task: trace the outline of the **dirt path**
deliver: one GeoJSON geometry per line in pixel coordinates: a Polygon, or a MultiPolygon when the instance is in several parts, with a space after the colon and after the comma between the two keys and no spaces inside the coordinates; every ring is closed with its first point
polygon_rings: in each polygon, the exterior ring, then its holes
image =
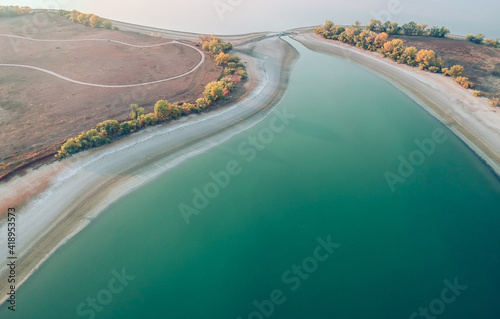
{"type": "Polygon", "coordinates": [[[42,68],[28,65],[16,64],[0,64],[0,66],[7,67],[16,67],[32,69],[43,72],[72,83],[94,87],[109,88],[122,88],[142,86],[160,83],[180,78],[190,74],[199,68],[205,61],[205,54],[200,50],[194,46],[183,43],[176,40],[158,44],[150,45],[136,45],[109,39],[90,39],[68,40],[55,40],[35,39],[12,35],[0,34],[0,36],[40,42],[71,42],[94,41],[103,41],[120,44],[122,45],[139,48],[148,48],[162,46],[172,44],[177,44],[189,47],[197,51],[201,56],[200,62],[190,70],[182,74],[175,76],[159,80],[142,83],[119,85],[109,85],[84,82],[72,79],[52,71],[42,68]]]}

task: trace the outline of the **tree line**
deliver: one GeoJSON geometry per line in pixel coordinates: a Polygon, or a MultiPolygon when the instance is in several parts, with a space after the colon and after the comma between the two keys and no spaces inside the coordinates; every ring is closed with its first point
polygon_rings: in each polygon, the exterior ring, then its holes
{"type": "Polygon", "coordinates": [[[199,36],[198,38],[202,44],[202,49],[213,57],[218,65],[223,65],[224,67],[222,76],[229,76],[230,78],[234,78],[234,80],[238,80],[246,79],[247,76],[244,65],[240,62],[240,58],[236,56],[230,56],[226,53],[233,48],[230,43],[226,43],[222,42],[220,38],[216,37],[213,35],[206,35],[204,36],[199,36]]]}
{"type": "Polygon", "coordinates": [[[223,42],[212,35],[201,38],[203,49],[208,52],[223,69],[220,79],[209,83],[205,86],[202,96],[193,103],[188,102],[178,103],[171,103],[166,100],[161,100],[157,101],[154,107],[154,112],[145,114],[144,108],[136,104],[131,104],[131,111],[129,115],[130,120],[123,121],[109,120],[97,124],[95,128],[80,134],[76,137],[68,139],[61,147],[56,157],[63,158],[84,150],[104,145],[119,137],[130,134],[143,128],[174,120],[192,113],[199,113],[210,108],[217,101],[228,96],[231,91],[247,76],[244,65],[240,62],[240,58],[236,56],[231,56],[226,52],[233,48],[231,44],[223,42]]]}
{"type": "Polygon", "coordinates": [[[0,17],[12,17],[17,16],[30,14],[31,12],[31,8],[27,6],[21,6],[23,7],[18,6],[14,6],[10,5],[12,6],[0,6],[0,17]]]}
{"type": "Polygon", "coordinates": [[[479,33],[475,36],[471,35],[473,34],[469,34],[466,36],[466,40],[470,41],[477,44],[482,44],[484,40],[484,44],[487,46],[497,48],[500,46],[498,39],[492,40],[494,39],[485,39],[483,34],[481,33],[479,33]]]}
{"type": "Polygon", "coordinates": [[[113,27],[112,22],[106,19],[104,19],[94,14],[88,14],[82,13],[76,10],[70,11],[63,10],[59,10],[59,14],[69,20],[75,23],[79,23],[94,28],[101,28],[112,29],[118,30],[118,27],[113,27]]]}
{"type": "MultiPolygon", "coordinates": [[[[370,24],[363,29],[358,23],[346,28],[335,24],[331,21],[327,20],[323,26],[314,29],[315,33],[325,38],[339,41],[359,47],[365,50],[378,52],[391,59],[399,63],[406,64],[410,66],[436,73],[442,73],[446,76],[454,78],[456,82],[466,88],[470,88],[474,85],[468,78],[463,76],[464,70],[463,66],[455,65],[450,68],[444,68],[445,61],[442,58],[437,56],[433,50],[417,50],[414,46],[406,47],[401,39],[388,40],[390,34],[399,34],[397,23],[392,22],[381,24],[379,20],[371,20],[370,24]],[[391,30],[388,34],[387,30],[391,30]]],[[[423,26],[417,27],[410,23],[410,29],[413,35],[426,29],[423,26]]]]}
{"type": "MultiPolygon", "coordinates": [[[[369,31],[381,32],[385,32],[391,35],[397,35],[402,34],[412,36],[421,36],[444,37],[451,32],[449,29],[443,26],[443,27],[434,26],[430,28],[427,24],[418,24],[412,21],[413,22],[406,23],[400,26],[395,22],[387,21],[383,23],[379,20],[372,19],[365,29],[369,31]]],[[[359,26],[359,22],[355,22],[355,26],[359,26]]]]}

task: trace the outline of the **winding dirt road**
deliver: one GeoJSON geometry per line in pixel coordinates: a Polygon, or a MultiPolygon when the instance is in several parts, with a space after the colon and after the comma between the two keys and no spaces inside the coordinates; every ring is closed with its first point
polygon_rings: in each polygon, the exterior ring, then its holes
{"type": "Polygon", "coordinates": [[[174,80],[185,76],[197,70],[205,61],[205,54],[200,50],[194,46],[183,43],[176,40],[159,44],[149,45],[136,45],[109,39],[90,39],[68,40],[55,40],[35,39],[12,35],[0,34],[0,36],[40,42],[70,42],[93,41],[102,41],[120,44],[122,45],[139,48],[147,48],[163,46],[173,44],[183,45],[191,48],[197,51],[201,56],[200,62],[190,70],[182,74],[175,76],[159,80],[148,82],[134,84],[116,85],[111,85],[99,84],[84,82],[72,79],[52,71],[34,66],[18,64],[0,64],[0,66],[7,67],[16,67],[32,69],[46,73],[66,81],[77,84],[95,87],[112,88],[122,88],[144,86],[174,80]]]}

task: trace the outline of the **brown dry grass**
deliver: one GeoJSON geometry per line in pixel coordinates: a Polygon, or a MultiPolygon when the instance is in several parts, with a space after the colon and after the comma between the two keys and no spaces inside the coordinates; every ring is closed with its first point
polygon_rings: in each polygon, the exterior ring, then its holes
{"type": "MultiPolygon", "coordinates": [[[[1,66],[0,80],[0,179],[17,167],[33,161],[49,157],[58,148],[57,144],[93,127],[98,123],[110,119],[126,119],[130,111],[130,104],[136,103],[146,108],[146,112],[151,112],[156,101],[160,99],[166,99],[172,102],[193,100],[200,97],[205,85],[219,77],[221,70],[211,58],[207,58],[202,66],[194,72],[182,78],[157,84],[130,88],[98,88],[75,84],[35,70],[1,66]]],[[[151,48],[136,48],[105,41],[59,42],[38,42],[0,37],[0,63],[25,64],[47,69],[78,81],[109,85],[134,84],[159,80],[187,72],[199,62],[201,57],[194,49],[180,45],[170,45],[151,48]]],[[[149,45],[167,42],[173,39],[157,38],[129,32],[95,29],[71,22],[56,14],[39,13],[29,16],[0,19],[0,33],[39,39],[111,39],[137,45],[149,45]],[[43,22],[40,28],[26,28],[34,21],[43,22]]]]}
{"type": "Polygon", "coordinates": [[[495,48],[487,47],[483,45],[478,45],[468,41],[417,36],[396,36],[403,40],[406,46],[414,46],[418,49],[434,50],[438,56],[442,57],[445,61],[445,67],[449,67],[456,64],[464,66],[465,72],[463,74],[476,84],[473,89],[483,91],[488,98],[495,97],[500,98],[500,48],[495,48]]]}

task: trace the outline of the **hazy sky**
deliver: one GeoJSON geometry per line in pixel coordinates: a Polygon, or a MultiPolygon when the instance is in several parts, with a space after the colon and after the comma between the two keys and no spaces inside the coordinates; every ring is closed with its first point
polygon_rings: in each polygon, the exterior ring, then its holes
{"type": "Polygon", "coordinates": [[[26,5],[36,8],[74,9],[87,13],[92,13],[109,18],[134,23],[177,30],[219,34],[238,33],[257,31],[279,31],[295,27],[320,24],[326,19],[330,19],[339,24],[350,24],[357,19],[363,24],[373,18],[396,21],[402,23],[410,21],[432,25],[445,25],[455,34],[484,33],[486,37],[500,38],[500,0],[481,0],[477,1],[463,0],[333,0],[180,0],[143,0],[139,1],[129,0],[116,1],[102,0],[18,0],[10,1],[0,0],[0,4],[5,5],[9,4],[26,5]]]}

